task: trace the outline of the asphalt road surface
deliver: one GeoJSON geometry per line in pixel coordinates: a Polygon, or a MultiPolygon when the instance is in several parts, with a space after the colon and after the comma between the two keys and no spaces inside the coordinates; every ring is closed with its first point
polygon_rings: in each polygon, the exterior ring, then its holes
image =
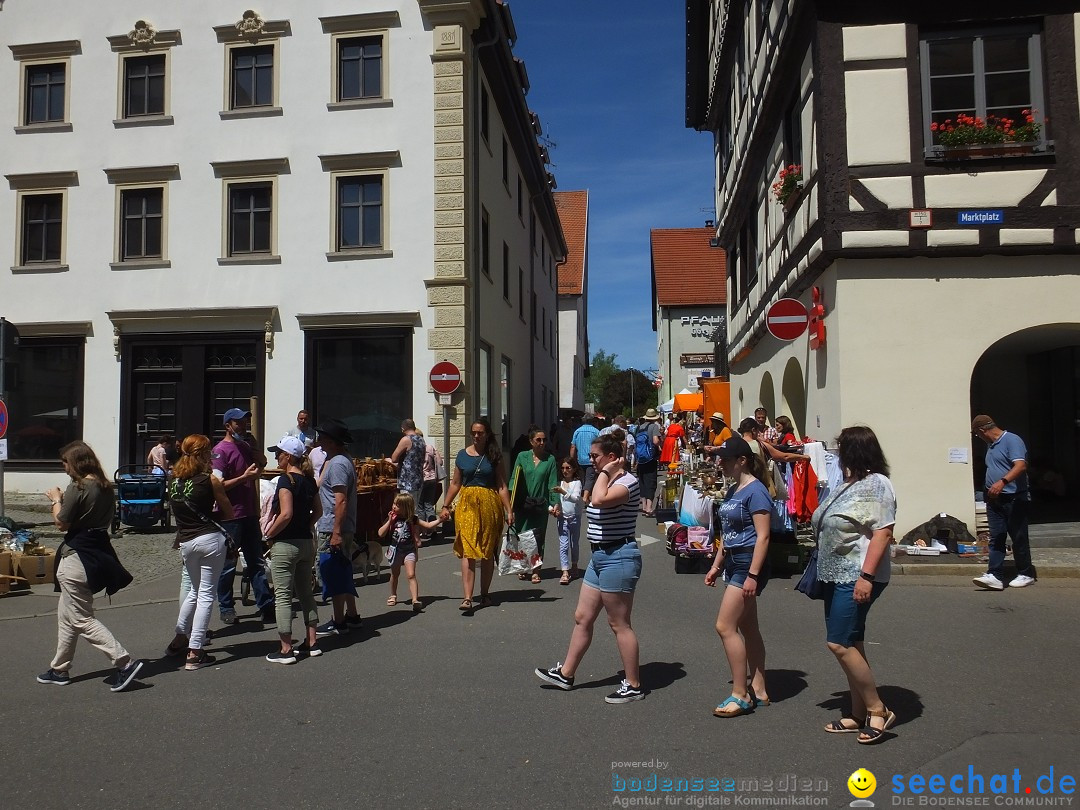
{"type": "Polygon", "coordinates": [[[603,618],[571,692],[543,686],[532,669],[553,664],[565,654],[580,582],[564,587],[551,575],[539,587],[510,578],[495,579],[497,606],[463,617],[457,561],[445,545],[427,550],[418,569],[426,610],[412,615],[403,581],[401,605],[388,609],[386,583],[359,588],[364,631],[322,642],[327,654],[286,667],[264,661],[277,642],[273,626],[258,624],[250,607],[239,625],[221,630],[212,645],[216,666],[190,674],[162,655],[175,623],[178,572],[98,601],[100,617],[132,653],[148,660],[136,689],[114,695],[103,682],[112,673],[101,654],[80,641],[70,686],[37,685],[33,677],[47,668],[55,645],[55,617],[53,597],[46,593],[0,599],[0,677],[5,697],[0,808],[224,807],[595,808],[617,806],[848,806],[847,776],[861,766],[876,774],[878,808],[915,794],[894,795],[893,777],[964,774],[1009,774],[1019,768],[1019,797],[1043,775],[1080,777],[1080,709],[1076,697],[1080,584],[1075,580],[1044,580],[1025,590],[985,593],[954,577],[896,578],[870,614],[868,641],[884,700],[900,717],[894,735],[878,746],[859,746],[854,735],[825,735],[820,727],[840,714],[847,686],[825,645],[821,606],[793,590],[795,579],[773,579],[759,601],[773,705],[734,720],[713,718],[711,709],[729,693],[726,661],[713,626],[721,591],[704,587],[701,576],[677,575],[661,543],[649,536],[634,614],[648,696],[637,704],[609,705],[602,700],[619,682],[619,658],[603,618]]]}

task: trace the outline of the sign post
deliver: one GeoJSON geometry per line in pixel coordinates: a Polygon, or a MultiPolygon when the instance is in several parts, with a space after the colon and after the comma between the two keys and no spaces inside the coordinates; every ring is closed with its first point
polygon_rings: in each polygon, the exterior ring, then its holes
{"type": "Polygon", "coordinates": [[[450,449],[450,410],[453,394],[461,386],[461,372],[456,365],[448,361],[441,361],[433,366],[429,374],[429,382],[432,388],[439,397],[439,403],[442,408],[443,424],[443,452],[444,466],[447,473],[443,483],[444,505],[449,506],[445,502],[445,498],[448,492],[451,475],[451,463],[449,459],[450,449]]]}
{"type": "Polygon", "coordinates": [[[798,299],[784,298],[779,300],[770,307],[766,314],[766,325],[768,330],[773,336],[782,341],[792,341],[798,338],[806,331],[809,321],[809,315],[805,306],[798,299]]]}

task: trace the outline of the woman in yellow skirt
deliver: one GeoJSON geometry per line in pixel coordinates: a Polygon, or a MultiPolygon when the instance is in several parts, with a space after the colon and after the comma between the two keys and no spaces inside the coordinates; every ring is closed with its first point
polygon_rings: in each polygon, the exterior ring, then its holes
{"type": "Polygon", "coordinates": [[[477,561],[481,563],[480,607],[489,607],[492,603],[489,592],[497,549],[505,527],[513,523],[513,516],[501,452],[490,425],[485,418],[473,422],[470,429],[472,444],[457,453],[452,479],[440,517],[443,522],[450,518],[450,508],[460,491],[454,510],[456,533],[454,552],[460,558],[464,595],[459,610],[470,611],[475,607],[472,599],[477,561]]]}

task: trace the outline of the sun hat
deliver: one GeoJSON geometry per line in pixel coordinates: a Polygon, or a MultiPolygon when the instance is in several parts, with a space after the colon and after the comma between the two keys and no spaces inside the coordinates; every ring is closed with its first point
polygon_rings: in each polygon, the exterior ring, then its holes
{"type": "Polygon", "coordinates": [[[661,418],[657,411],[653,408],[648,408],[643,418],[647,421],[657,421],[661,418]]]}
{"type": "Polygon", "coordinates": [[[353,439],[345,423],[339,419],[330,418],[325,420],[315,427],[317,434],[323,434],[343,445],[352,442],[353,439]]]}
{"type": "Polygon", "coordinates": [[[280,439],[276,445],[268,447],[267,450],[275,456],[283,452],[295,457],[301,457],[305,455],[306,449],[304,442],[297,437],[289,435],[286,435],[280,439]]]}
{"type": "Polygon", "coordinates": [[[725,415],[721,412],[717,411],[712,414],[710,418],[713,420],[725,421],[725,415]]]}

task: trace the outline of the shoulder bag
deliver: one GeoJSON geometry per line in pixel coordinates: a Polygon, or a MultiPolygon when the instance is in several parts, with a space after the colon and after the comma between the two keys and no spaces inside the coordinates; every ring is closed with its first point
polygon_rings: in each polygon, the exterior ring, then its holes
{"type": "Polygon", "coordinates": [[[799,581],[795,586],[795,590],[805,594],[810,598],[816,600],[824,599],[824,585],[818,578],[818,537],[824,520],[829,511],[846,489],[853,485],[853,481],[838,492],[836,497],[822,513],[814,532],[815,544],[812,550],[805,569],[799,581]]]}

